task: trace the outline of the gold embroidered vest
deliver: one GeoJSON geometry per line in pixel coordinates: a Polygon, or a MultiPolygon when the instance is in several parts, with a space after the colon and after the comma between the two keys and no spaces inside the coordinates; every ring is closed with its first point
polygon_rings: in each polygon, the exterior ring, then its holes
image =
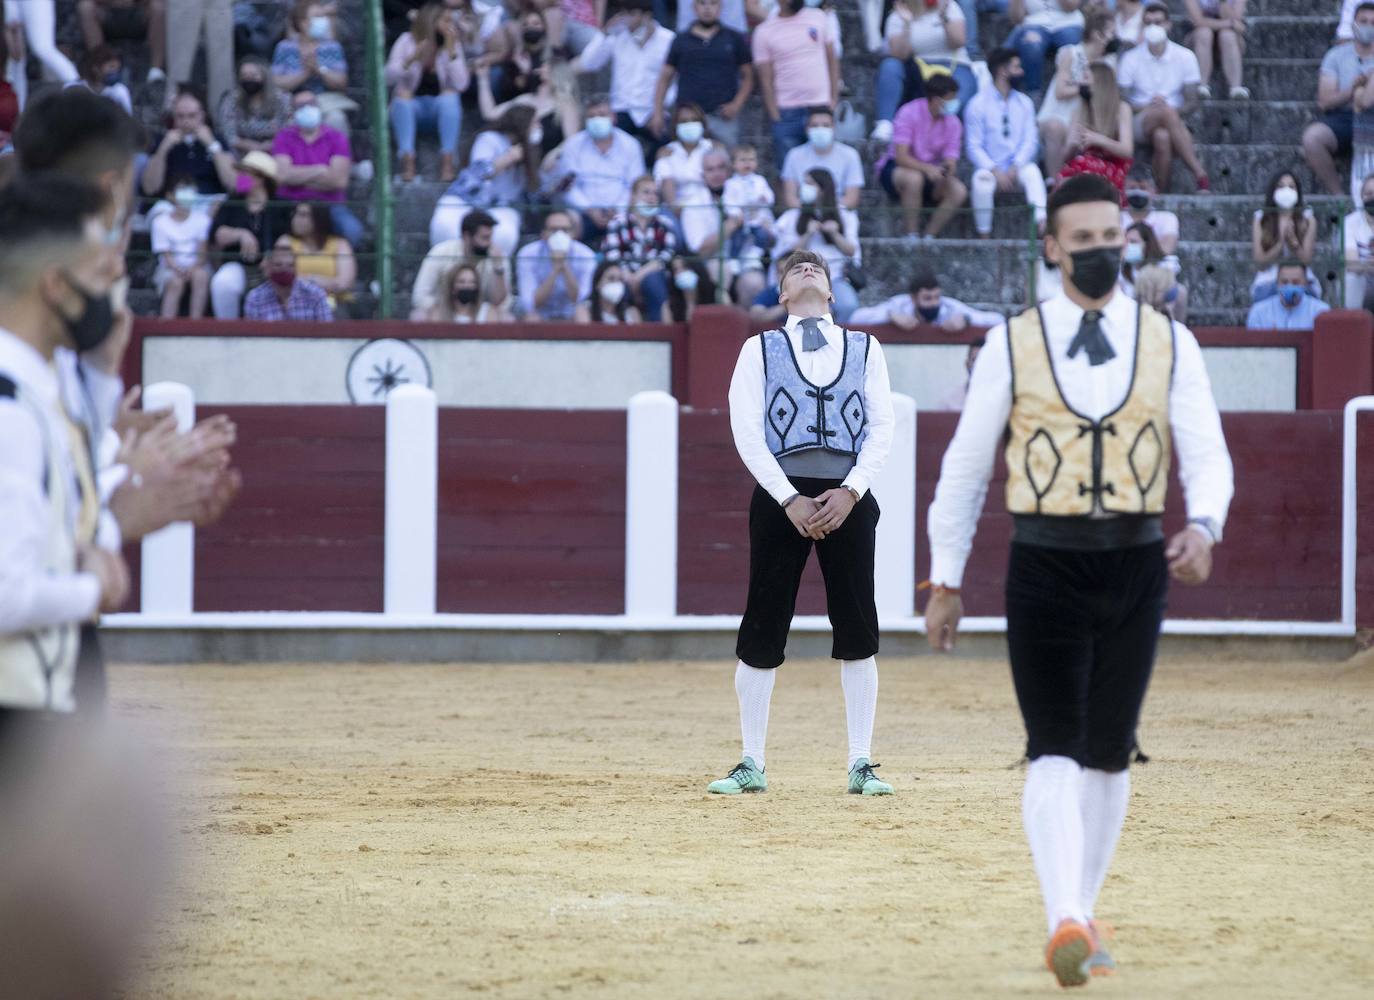
{"type": "Polygon", "coordinates": [[[1096,422],[1073,410],[1064,399],[1055,376],[1039,309],[1029,309],[1008,323],[1013,398],[1005,455],[1007,469],[1006,506],[1013,515],[1088,516],[1097,511],[1114,514],[1150,515],[1163,513],[1170,461],[1169,397],[1174,361],[1173,325],[1168,317],[1143,304],[1137,310],[1137,331],[1131,381],[1123,402],[1096,422]]]}

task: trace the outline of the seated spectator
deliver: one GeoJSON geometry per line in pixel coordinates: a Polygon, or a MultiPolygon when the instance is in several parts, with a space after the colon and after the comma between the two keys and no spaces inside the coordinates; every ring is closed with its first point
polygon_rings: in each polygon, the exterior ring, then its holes
{"type": "Polygon", "coordinates": [[[876,81],[875,110],[876,122],[870,137],[881,142],[890,141],[893,134],[893,122],[900,107],[928,93],[922,84],[929,82],[930,73],[923,73],[922,65],[939,67],[951,74],[958,85],[958,102],[951,104],[950,114],[958,114],[977,91],[977,80],[970,66],[968,53],[965,48],[966,24],[964,12],[949,0],[940,0],[939,4],[919,6],[920,0],[896,0],[884,26],[888,54],[880,63],[876,81]]]}
{"type": "Polygon", "coordinates": [[[154,282],[162,296],[161,315],[169,318],[178,316],[183,295],[190,290],[189,318],[204,317],[208,302],[209,274],[206,251],[211,218],[199,207],[200,197],[190,175],[179,175],[172,178],[170,183],[172,210],[157,215],[151,226],[152,249],[158,261],[154,282]]]}
{"type": "Polygon", "coordinates": [[[995,193],[1023,190],[1038,227],[1043,228],[1046,216],[1046,187],[1037,162],[1038,134],[1034,104],[1028,96],[1015,89],[1023,76],[1019,57],[1009,49],[999,47],[990,53],[987,62],[994,86],[976,94],[965,113],[966,152],[975,169],[972,179],[972,198],[975,229],[985,239],[992,234],[995,193]]]}
{"type": "Polygon", "coordinates": [[[676,257],[670,263],[669,268],[672,278],[668,293],[667,312],[672,322],[682,323],[689,322],[698,304],[714,304],[717,289],[704,265],[700,260],[692,260],[682,257],[676,257]]]}
{"type": "Polygon", "coordinates": [[[621,266],[615,261],[604,260],[597,267],[593,275],[591,292],[586,300],[578,304],[575,315],[576,321],[581,323],[632,324],[642,322],[637,308],[630,302],[629,290],[621,266]]]}
{"type": "Polygon", "coordinates": [[[273,55],[272,71],[277,87],[290,94],[305,89],[315,94],[324,120],[329,126],[346,135],[350,129],[346,113],[357,109],[358,105],[345,94],[349,81],[347,62],[342,46],[336,40],[332,5],[314,0],[296,0],[288,24],[288,35],[277,44],[273,55]]]}
{"type": "MultiPolygon", "coordinates": [[[[1140,43],[1143,29],[1143,16],[1144,0],[1116,0],[1114,21],[1115,25],[1115,35],[1119,42],[1120,50],[1124,51],[1140,43]]],[[[1085,13],[1085,18],[1091,15],[1085,13]]]]}
{"type": "Polygon", "coordinates": [[[294,123],[279,131],[273,141],[272,151],[279,168],[279,195],[283,200],[302,201],[322,201],[329,202],[335,229],[352,245],[359,245],[364,235],[364,226],[345,204],[351,164],[350,142],[345,134],[324,123],[316,94],[304,88],[293,95],[294,123]]]}
{"type": "Polygon", "coordinates": [[[1082,173],[1091,173],[1105,177],[1120,191],[1124,192],[1127,174],[1133,163],[1135,139],[1131,106],[1122,100],[1116,77],[1110,67],[1103,63],[1095,63],[1091,69],[1093,82],[1089,94],[1089,100],[1080,102],[1067,138],[1066,153],[1071,157],[1058,174],[1060,180],[1082,173]]]}
{"type": "MultiPolygon", "coordinates": [[[[1318,121],[1308,124],[1302,136],[1303,156],[1327,194],[1337,195],[1344,192],[1345,186],[1336,167],[1335,158],[1348,156],[1352,152],[1354,119],[1353,93],[1365,85],[1374,69],[1374,0],[1363,0],[1353,14],[1354,43],[1337,44],[1326,53],[1320,66],[1317,96],[1318,121]]],[[[1364,177],[1363,173],[1352,170],[1352,176],[1364,177]]]]}
{"type": "Polygon", "coordinates": [[[1013,49],[1020,55],[1025,72],[1024,87],[1029,92],[1037,94],[1042,90],[1045,64],[1052,60],[1058,49],[1081,41],[1084,27],[1083,0],[1010,0],[1007,9],[1008,18],[1016,27],[1005,43],[1006,47],[1013,49]]]}
{"type": "Polygon", "coordinates": [[[580,54],[595,38],[599,31],[601,18],[604,14],[604,6],[591,0],[536,0],[543,11],[548,32],[550,47],[558,58],[571,57],[580,54]]]}
{"type": "Polygon", "coordinates": [[[385,70],[386,82],[393,89],[389,110],[392,131],[398,151],[400,179],[405,182],[413,181],[416,170],[416,136],[419,131],[437,134],[440,147],[440,181],[450,184],[457,176],[457,149],[462,117],[459,94],[468,88],[469,75],[456,24],[444,14],[444,9],[437,1],[424,4],[416,14],[410,30],[398,37],[391,50],[385,70]]]}
{"type": "Polygon", "coordinates": [[[1351,183],[1350,189],[1352,201],[1359,198],[1360,179],[1374,170],[1374,77],[1367,76],[1362,84],[1354,86],[1352,101],[1351,183]]]}
{"type": "Polygon", "coordinates": [[[1176,258],[1171,259],[1166,256],[1153,230],[1146,223],[1135,223],[1126,229],[1119,286],[1128,297],[1144,301],[1181,322],[1186,318],[1187,300],[1187,288],[1178,281],[1178,264],[1176,258]]]}
{"type": "Polygon", "coordinates": [[[1137,223],[1147,224],[1155,235],[1165,256],[1176,255],[1180,236],[1180,223],[1177,215],[1173,212],[1155,207],[1156,192],[1151,169],[1146,164],[1136,164],[1128,171],[1125,190],[1126,205],[1122,214],[1122,231],[1137,223]]]}
{"type": "Polygon", "coordinates": [[[591,295],[593,273],[596,268],[596,256],[590,247],[573,239],[574,223],[570,214],[555,210],[547,216],[541,238],[521,248],[516,258],[521,317],[525,322],[566,320],[575,320],[578,305],[591,295]]]}
{"type": "Polygon", "coordinates": [[[879,305],[860,307],[851,314],[850,322],[859,327],[890,323],[908,331],[922,324],[937,326],[947,332],[960,332],[970,326],[989,328],[1004,322],[1002,314],[969,306],[958,300],[943,295],[940,280],[933,271],[921,268],[911,280],[907,293],[894,296],[879,305]]]}
{"type": "Polygon", "coordinates": [[[702,158],[702,196],[694,203],[683,207],[680,216],[680,224],[686,249],[701,258],[711,258],[707,266],[715,283],[726,284],[737,271],[736,262],[722,259],[722,247],[730,247],[741,224],[740,217],[730,215],[726,208],[724,186],[730,175],[730,160],[724,147],[717,144],[702,158]]]}
{"type": "Polygon", "coordinates": [[[969,193],[956,174],[962,141],[962,124],[957,116],[947,110],[950,101],[956,100],[957,85],[948,76],[935,76],[927,83],[927,96],[904,105],[897,113],[891,145],[875,166],[879,181],[891,200],[901,204],[904,230],[909,241],[921,239],[921,211],[929,198],[939,204],[926,229],[926,238],[936,238],[967,198],[969,193]]]}
{"type": "Polygon", "coordinates": [[[776,282],[771,282],[758,292],[752,301],[749,308],[749,318],[755,323],[781,324],[787,318],[788,310],[780,303],[780,295],[776,282]]]}
{"type": "MultiPolygon", "coordinates": [[[[468,65],[474,72],[479,69],[490,69],[491,57],[502,45],[503,24],[506,13],[502,4],[478,0],[483,4],[480,10],[469,0],[444,0],[446,12],[457,28],[461,47],[468,65]]],[[[394,31],[388,28],[387,37],[396,37],[410,27],[407,20],[394,31]]]]}
{"type": "Polygon", "coordinates": [[[603,245],[603,258],[620,262],[633,298],[646,322],[667,322],[665,307],[668,295],[667,270],[678,249],[676,228],[671,217],[661,211],[657,189],[652,176],[643,176],[633,184],[629,207],[611,219],[603,245]]]}
{"type": "Polygon", "coordinates": [[[290,225],[292,249],[296,256],[297,274],[311,281],[326,291],[331,309],[338,310],[340,304],[350,301],[357,276],[356,262],[352,246],[343,238],[333,232],[331,215],[328,206],[320,203],[300,203],[294,207],[290,225]]]}
{"type": "Polygon", "coordinates": [[[864,168],[858,151],[848,145],[835,141],[834,116],[828,108],[817,108],[812,110],[807,119],[807,142],[794,148],[788,153],[781,170],[783,185],[782,199],[785,207],[794,208],[801,206],[799,195],[804,176],[814,169],[824,169],[830,173],[843,207],[857,210],[864,185],[864,168]]]}
{"type": "Polygon", "coordinates": [[[1307,286],[1307,268],[1300,260],[1283,261],[1278,268],[1277,293],[1254,303],[1247,316],[1246,327],[1252,330],[1312,330],[1317,316],[1331,308],[1327,304],[1309,293],[1307,286]]]}
{"type": "Polygon", "coordinates": [[[761,257],[773,246],[776,238],[773,232],[774,222],[772,211],[774,195],[771,185],[757,172],[757,152],[752,145],[739,145],[732,151],[732,171],[723,188],[723,202],[728,218],[739,222],[732,232],[729,247],[729,256],[736,261],[761,257]]]}
{"type": "Polygon", "coordinates": [[[277,163],[269,154],[255,149],[247,154],[239,166],[240,174],[247,179],[248,189],[241,197],[232,197],[221,204],[215,216],[211,232],[211,242],[223,261],[210,280],[210,298],[214,316],[220,319],[238,319],[246,289],[259,283],[262,277],[263,255],[275,245],[276,239],[290,231],[289,211],[282,206],[269,204],[276,194],[277,163]]]}
{"type": "Polygon", "coordinates": [[[579,130],[581,123],[578,107],[574,98],[573,78],[567,63],[542,63],[532,75],[533,87],[514,93],[503,101],[498,101],[496,95],[497,66],[489,66],[489,56],[475,61],[474,70],[479,111],[484,122],[495,123],[512,107],[529,106],[534,110],[536,121],[542,131],[542,152],[546,153],[559,145],[568,136],[579,130]]]}
{"type": "Polygon", "coordinates": [[[445,273],[441,285],[446,294],[440,296],[432,310],[429,319],[434,322],[453,323],[483,323],[506,322],[511,318],[503,306],[495,306],[481,298],[481,280],[478,268],[469,262],[460,262],[445,273]]]}
{"type": "Polygon", "coordinates": [[[969,384],[977,357],[985,345],[985,338],[980,336],[968,344],[964,365],[964,376],[957,386],[948,393],[934,409],[949,412],[958,412],[962,410],[965,403],[969,384]]]}
{"type": "Polygon", "coordinates": [[[1309,271],[1314,258],[1318,224],[1313,211],[1304,204],[1301,186],[1295,174],[1282,171],[1272,177],[1265,194],[1264,207],[1254,212],[1252,223],[1252,255],[1258,270],[1252,284],[1252,299],[1258,301],[1276,294],[1278,278],[1278,261],[1283,260],[1296,260],[1309,268],[1308,280],[1314,295],[1320,297],[1321,287],[1315,275],[1309,271]]]}
{"type": "Polygon", "coordinates": [[[816,168],[805,174],[801,208],[788,209],[777,220],[775,228],[777,240],[774,250],[774,260],[780,259],[792,250],[809,250],[825,258],[832,280],[833,313],[836,323],[845,324],[858,305],[858,294],[846,279],[847,266],[861,264],[860,225],[858,214],[839,205],[832,175],[827,170],[816,168]],[[816,189],[809,201],[807,187],[816,189]]]}
{"type": "Polygon", "coordinates": [[[1242,85],[1246,4],[1246,0],[1183,0],[1191,29],[1187,40],[1199,63],[1201,83],[1198,89],[1199,97],[1204,100],[1211,99],[1210,81],[1213,67],[1213,48],[1218,52],[1230,100],[1244,100],[1250,97],[1250,91],[1242,85]]]}
{"type": "Polygon", "coordinates": [[[1111,15],[1104,10],[1093,10],[1085,15],[1084,39],[1079,43],[1063,47],[1057,52],[1055,73],[1047,88],[1037,116],[1045,152],[1045,172],[1052,177],[1056,177],[1068,158],[1068,137],[1085,92],[1091,93],[1093,85],[1092,63],[1105,60],[1114,37],[1111,15]]]}
{"type": "Polygon", "coordinates": [[[443,276],[459,263],[468,262],[475,266],[481,279],[483,301],[497,307],[505,307],[512,282],[511,259],[495,242],[496,219],[484,210],[474,208],[463,217],[458,238],[435,244],[422,262],[412,287],[410,319],[426,320],[441,297],[443,276]]]}
{"type": "Polygon", "coordinates": [[[247,56],[239,61],[237,90],[224,94],[219,106],[218,120],[228,146],[236,155],[242,157],[253,151],[270,153],[272,143],[278,131],[290,123],[292,108],[290,95],[278,89],[273,82],[265,61],[256,56],[247,56]]]}
{"type": "Polygon", "coordinates": [[[676,215],[682,226],[685,244],[695,251],[713,230],[719,231],[720,215],[714,210],[701,211],[713,203],[704,179],[703,159],[713,150],[719,151],[719,147],[705,136],[705,114],[699,107],[691,104],[679,103],[674,113],[674,139],[660,149],[653,167],[652,175],[660,190],[665,207],[676,215]]]}
{"type": "Polygon", "coordinates": [[[153,147],[141,175],[140,184],[144,194],[151,197],[165,198],[171,191],[168,179],[176,177],[190,177],[197,191],[203,195],[222,194],[233,187],[237,179],[233,158],[210,129],[202,102],[192,91],[183,89],[174,100],[172,107],[173,127],[163,134],[153,147]]]}
{"type": "Polygon", "coordinates": [[[1121,92],[1134,111],[1134,140],[1152,147],[1156,187],[1162,192],[1169,191],[1173,157],[1176,152],[1194,174],[1198,190],[1210,190],[1208,177],[1196,154],[1194,142],[1184,118],[1197,107],[1201,79],[1196,56],[1189,50],[1168,39],[1169,12],[1162,0],[1153,0],[1143,9],[1143,42],[1121,56],[1117,74],[1121,92]]]}
{"type": "Polygon", "coordinates": [[[107,45],[85,52],[77,66],[83,84],[93,92],[108,98],[121,106],[126,113],[132,114],[132,99],[129,89],[122,81],[123,62],[119,53],[107,45]]]}
{"type": "Polygon", "coordinates": [[[165,80],[167,9],[166,0],[77,0],[76,6],[84,47],[88,51],[101,47],[109,40],[146,41],[150,64],[146,80],[150,84],[165,80]]]}
{"type": "Polygon", "coordinates": [[[478,62],[474,68],[489,70],[489,81],[494,99],[497,103],[505,103],[522,96],[535,94],[549,80],[549,68],[554,61],[543,11],[535,7],[526,7],[518,17],[505,22],[491,40],[488,52],[478,62]]]}
{"type": "Polygon", "coordinates": [[[833,30],[826,13],[794,2],[779,5],[776,15],[756,27],[751,38],[752,54],[765,112],[771,125],[775,164],[783,163],[788,152],[806,140],[805,128],[810,109],[820,106],[837,107],[841,77],[838,58],[835,54],[833,30]]]}
{"type": "Polygon", "coordinates": [[[754,86],[754,71],[748,41],[740,31],[721,25],[721,0],[680,0],[678,12],[687,14],[690,25],[681,27],[671,45],[657,81],[649,128],[661,141],[667,134],[665,108],[669,89],[676,77],[678,105],[693,104],[703,110],[708,134],[733,147],[739,141],[739,115],[754,86]]]}
{"type": "Polygon", "coordinates": [[[1361,189],[1360,205],[1344,219],[1343,230],[1345,268],[1344,291],[1344,308],[1374,310],[1374,281],[1369,280],[1374,271],[1374,173],[1363,178],[1361,189]]]}
{"type": "Polygon", "coordinates": [[[289,235],[283,235],[275,242],[264,271],[268,280],[250,291],[244,299],[244,316],[247,321],[331,322],[334,318],[325,291],[310,280],[297,277],[295,259],[289,235]]]}
{"type": "MultiPolygon", "coordinates": [[[[646,161],[653,162],[661,142],[651,127],[657,82],[674,39],[674,32],[654,21],[651,0],[624,0],[621,12],[607,21],[605,31],[587,46],[573,65],[578,72],[594,73],[609,62],[611,66],[611,105],[616,115],[616,126],[638,139],[643,147],[646,161]]],[[[666,97],[672,104],[674,94],[670,93],[666,97]]]]}
{"type": "Polygon", "coordinates": [[[542,139],[542,127],[535,121],[533,108],[527,105],[510,106],[493,127],[478,133],[471,146],[468,166],[438,201],[430,222],[430,245],[458,238],[463,218],[474,208],[480,208],[496,220],[494,244],[503,256],[511,256],[519,239],[521,220],[520,209],[539,188],[540,143],[542,139]]]}
{"type": "Polygon", "coordinates": [[[545,161],[553,165],[554,183],[563,190],[562,199],[565,206],[576,211],[582,240],[591,244],[599,244],[612,217],[620,206],[629,202],[631,187],[635,180],[643,175],[646,167],[642,147],[632,136],[614,126],[609,99],[603,96],[593,96],[588,100],[584,130],[574,134],[560,147],[549,154],[545,161]]]}

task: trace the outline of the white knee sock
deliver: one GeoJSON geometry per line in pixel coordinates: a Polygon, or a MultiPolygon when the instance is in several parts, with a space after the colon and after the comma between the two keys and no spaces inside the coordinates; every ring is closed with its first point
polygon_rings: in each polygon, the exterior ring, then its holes
{"type": "Polygon", "coordinates": [[[852,768],[857,759],[870,757],[878,688],[878,672],[875,657],[869,657],[864,659],[841,661],[841,680],[845,701],[849,744],[848,766],[852,768]]]}
{"type": "Polygon", "coordinates": [[[1109,772],[1093,769],[1084,769],[1080,797],[1084,847],[1082,883],[1082,906],[1085,916],[1092,917],[1096,900],[1106,877],[1126,814],[1130,790],[1129,771],[1109,772]]]}
{"type": "Polygon", "coordinates": [[[765,768],[765,746],[770,703],[777,670],[754,668],[739,660],[734,683],[739,701],[743,756],[751,758],[760,769],[765,768]]]}
{"type": "Polygon", "coordinates": [[[1050,934],[1064,919],[1087,920],[1081,904],[1084,860],[1084,835],[1080,799],[1083,770],[1075,760],[1060,756],[1042,756],[1029,763],[1023,797],[1023,821],[1042,891],[1050,934]]]}

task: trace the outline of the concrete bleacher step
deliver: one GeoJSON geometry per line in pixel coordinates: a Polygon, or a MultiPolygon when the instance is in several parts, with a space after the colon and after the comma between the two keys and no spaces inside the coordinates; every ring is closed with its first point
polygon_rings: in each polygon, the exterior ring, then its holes
{"type": "Polygon", "coordinates": [[[998,302],[1018,297],[1029,276],[1029,249],[1026,240],[941,239],[916,247],[901,239],[884,237],[862,237],[861,241],[864,269],[871,282],[860,297],[864,303],[879,302],[905,289],[913,273],[921,266],[928,266],[941,275],[944,288],[952,295],[964,301],[998,302]]]}
{"type": "MultiPolygon", "coordinates": [[[[1174,212],[1179,216],[1181,239],[1190,242],[1231,241],[1249,238],[1254,211],[1262,205],[1262,197],[1257,195],[1227,196],[1213,194],[1206,196],[1160,196],[1157,206],[1174,212]]],[[[1342,218],[1349,208],[1348,198],[1305,194],[1305,204],[1314,211],[1319,227],[1319,239],[1338,240],[1342,218]]]]}

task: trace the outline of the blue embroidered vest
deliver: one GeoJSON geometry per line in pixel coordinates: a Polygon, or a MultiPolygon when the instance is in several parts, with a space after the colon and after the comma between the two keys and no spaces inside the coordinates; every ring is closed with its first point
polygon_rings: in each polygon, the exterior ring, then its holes
{"type": "Polygon", "coordinates": [[[781,329],[760,334],[764,368],[766,413],[764,424],[766,441],[773,454],[779,458],[815,449],[847,456],[851,465],[861,448],[866,435],[867,420],[864,387],[870,338],[864,332],[844,331],[844,356],[839,373],[834,381],[824,386],[814,385],[802,376],[787,333],[781,329]]]}

